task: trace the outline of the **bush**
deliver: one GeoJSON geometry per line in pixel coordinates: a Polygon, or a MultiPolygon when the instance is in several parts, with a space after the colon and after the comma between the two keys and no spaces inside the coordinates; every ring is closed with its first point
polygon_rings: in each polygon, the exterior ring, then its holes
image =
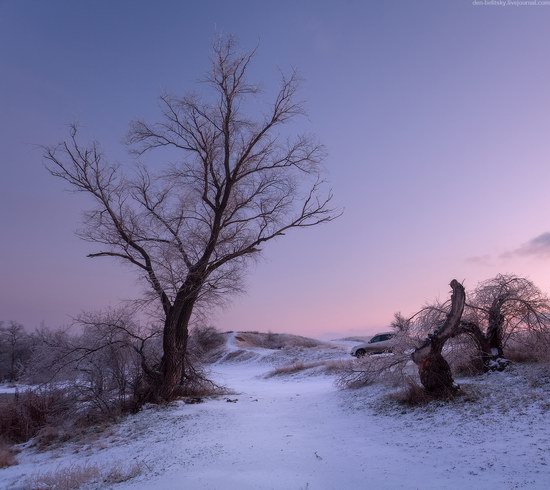
{"type": "Polygon", "coordinates": [[[202,358],[204,355],[213,351],[225,344],[225,336],[214,327],[210,326],[201,326],[199,327],[195,327],[191,332],[189,343],[189,349],[195,357],[202,358]]]}
{"type": "Polygon", "coordinates": [[[535,363],[539,360],[538,357],[534,351],[528,349],[523,345],[510,345],[506,347],[504,353],[506,358],[513,362],[518,363],[535,363]]]}
{"type": "Polygon", "coordinates": [[[112,417],[99,410],[93,403],[83,400],[79,391],[74,386],[61,389],[48,387],[38,390],[31,390],[2,398],[0,402],[0,432],[7,442],[16,444],[26,442],[34,437],[34,443],[38,449],[46,448],[54,443],[63,442],[81,434],[83,430],[114,421],[112,417]]]}
{"type": "Polygon", "coordinates": [[[17,443],[25,442],[36,435],[41,429],[49,425],[60,425],[73,410],[73,403],[66,390],[52,389],[46,390],[27,391],[3,398],[0,402],[0,433],[8,442],[17,443]]]}
{"type": "Polygon", "coordinates": [[[537,331],[521,332],[517,333],[510,338],[505,348],[505,356],[513,362],[522,363],[533,363],[535,362],[550,363],[550,332],[542,330],[543,331],[537,331]]]}

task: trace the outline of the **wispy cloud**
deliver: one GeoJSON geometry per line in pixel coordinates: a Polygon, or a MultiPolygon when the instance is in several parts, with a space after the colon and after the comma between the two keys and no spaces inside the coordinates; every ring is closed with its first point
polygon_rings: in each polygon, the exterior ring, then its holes
{"type": "Polygon", "coordinates": [[[515,250],[511,252],[508,252],[502,255],[503,258],[508,258],[514,256],[529,256],[539,258],[550,258],[550,232],[546,232],[532,239],[515,250]]]}

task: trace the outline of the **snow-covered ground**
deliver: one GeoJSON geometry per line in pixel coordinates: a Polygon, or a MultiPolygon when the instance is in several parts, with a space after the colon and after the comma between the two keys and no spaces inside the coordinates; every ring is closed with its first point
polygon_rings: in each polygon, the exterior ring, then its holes
{"type": "MultiPolygon", "coordinates": [[[[114,487],[118,489],[221,489],[225,490],[266,489],[337,489],[360,488],[385,489],[546,489],[550,488],[550,419],[549,378],[529,384],[525,378],[524,367],[511,368],[509,372],[489,374],[466,382],[469,393],[477,393],[478,400],[431,405],[420,409],[405,409],[385,400],[382,387],[370,387],[353,391],[338,391],[331,376],[302,373],[287,377],[262,377],[272,366],[273,351],[254,349],[255,356],[241,362],[220,361],[212,366],[212,378],[234,390],[235,394],[210,399],[198,404],[175,403],[165,408],[148,407],[88,443],[72,443],[44,452],[28,448],[18,455],[19,464],[0,471],[0,487],[5,488],[24,488],[32,475],[73,465],[97,464],[103,467],[138,464],[142,470],[140,476],[114,487]]],[[[318,359],[319,349],[303,349],[303,355],[318,359]]],[[[329,357],[346,356],[345,350],[325,354],[329,357]]],[[[229,339],[227,346],[235,350],[234,340],[229,339]]]]}

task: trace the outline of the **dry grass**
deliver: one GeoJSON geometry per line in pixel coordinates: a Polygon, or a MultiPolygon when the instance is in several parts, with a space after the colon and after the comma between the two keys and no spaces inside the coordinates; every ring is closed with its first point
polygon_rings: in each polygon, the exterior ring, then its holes
{"type": "Polygon", "coordinates": [[[505,357],[516,363],[537,363],[550,364],[550,331],[532,331],[530,332],[519,332],[512,336],[507,342],[504,349],[505,357]]]}
{"type": "Polygon", "coordinates": [[[340,373],[342,369],[342,365],[344,365],[349,361],[337,360],[327,360],[329,361],[324,361],[324,373],[327,374],[332,374],[336,375],[340,373]]]}
{"type": "Polygon", "coordinates": [[[141,474],[141,467],[137,464],[133,464],[135,465],[125,468],[121,465],[117,465],[113,467],[105,474],[103,478],[103,482],[109,484],[116,484],[124,482],[134,478],[141,474]]]}
{"type": "Polygon", "coordinates": [[[473,386],[463,385],[456,391],[449,391],[444,394],[433,394],[428,392],[419,384],[413,379],[409,378],[402,389],[396,392],[389,393],[387,396],[388,399],[408,407],[422,407],[434,401],[459,401],[469,403],[474,403],[479,401],[481,397],[480,391],[473,386]]]}
{"type": "Polygon", "coordinates": [[[388,397],[400,404],[412,407],[422,406],[427,404],[434,400],[434,397],[427,393],[424,388],[412,380],[408,380],[405,387],[401,390],[389,394],[388,397]]]}
{"type": "Polygon", "coordinates": [[[17,464],[14,448],[9,445],[1,441],[0,442],[0,468],[5,468],[17,464]]]}
{"type": "Polygon", "coordinates": [[[317,368],[323,368],[320,370],[322,374],[333,374],[340,373],[342,361],[326,360],[321,360],[319,361],[305,362],[299,361],[286,365],[278,367],[268,372],[264,377],[269,378],[277,376],[283,376],[290,375],[317,368]]]}
{"type": "Polygon", "coordinates": [[[29,490],[76,490],[82,487],[93,483],[111,485],[124,482],[136,477],[141,473],[140,467],[136,464],[130,467],[125,468],[119,464],[112,467],[106,471],[102,470],[98,465],[87,464],[82,466],[76,465],[69,466],[49,472],[40,473],[30,477],[22,487],[29,490]]]}
{"type": "Polygon", "coordinates": [[[525,346],[515,345],[511,345],[506,348],[505,353],[505,357],[511,361],[517,363],[535,363],[539,361],[539,357],[535,351],[525,348],[525,346]]]}
{"type": "Polygon", "coordinates": [[[228,394],[229,392],[225,387],[218,385],[212,381],[204,377],[196,377],[190,380],[183,386],[176,387],[175,393],[178,398],[190,398],[215,396],[228,394]]]}
{"type": "Polygon", "coordinates": [[[86,465],[80,466],[75,465],[65,468],[39,474],[28,479],[23,488],[31,490],[76,490],[87,484],[100,479],[101,473],[97,465],[86,465]]]}
{"type": "Polygon", "coordinates": [[[237,362],[248,361],[256,358],[257,354],[253,352],[241,349],[229,352],[223,357],[224,361],[229,362],[237,362]]]}
{"type": "Polygon", "coordinates": [[[269,378],[277,376],[281,376],[293,374],[318,366],[323,363],[319,361],[315,362],[304,363],[303,361],[298,361],[291,364],[283,366],[278,367],[268,372],[265,376],[265,378],[269,378]]]}
{"type": "Polygon", "coordinates": [[[449,363],[452,370],[453,374],[460,376],[473,376],[481,374],[487,371],[483,360],[480,355],[474,354],[468,354],[468,355],[454,359],[450,360],[449,363]]]}
{"type": "Polygon", "coordinates": [[[53,444],[66,442],[76,435],[75,429],[69,431],[60,425],[47,425],[38,431],[33,442],[36,447],[40,450],[44,450],[53,445],[53,444]]]}
{"type": "Polygon", "coordinates": [[[540,365],[533,366],[526,372],[526,377],[528,384],[531,388],[547,388],[550,384],[550,365],[546,364],[538,364],[540,365]]]}

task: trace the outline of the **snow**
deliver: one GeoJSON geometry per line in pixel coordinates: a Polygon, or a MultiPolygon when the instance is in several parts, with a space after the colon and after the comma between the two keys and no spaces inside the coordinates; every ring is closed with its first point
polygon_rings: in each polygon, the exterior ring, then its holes
{"type": "MultiPolygon", "coordinates": [[[[44,452],[25,446],[18,456],[19,464],[0,471],[0,488],[18,488],[32,474],[72,465],[99,464],[103,466],[139,463],[142,475],[114,487],[118,489],[285,489],[342,489],[353,488],[400,489],[463,489],[550,488],[550,380],[543,378],[541,384],[527,382],[523,367],[461,381],[472,398],[448,404],[434,403],[425,408],[405,409],[384,397],[387,387],[375,386],[352,391],[338,391],[331,376],[302,373],[287,377],[263,377],[275,364],[275,352],[256,348],[252,357],[242,362],[218,362],[212,366],[211,377],[233,390],[235,394],[213,398],[199,404],[175,403],[166,408],[149,407],[88,442],[72,443],[44,452]]],[[[317,348],[301,350],[305,362],[322,356],[317,348]]],[[[344,350],[327,349],[326,358],[347,356],[344,350]]],[[[278,355],[288,361],[300,354],[280,351],[278,355]]],[[[229,339],[229,348],[237,348],[229,339]]]]}
{"type": "Polygon", "coordinates": [[[17,392],[21,392],[32,389],[37,387],[34,385],[12,384],[0,384],[0,394],[14,394],[17,392]]]}

